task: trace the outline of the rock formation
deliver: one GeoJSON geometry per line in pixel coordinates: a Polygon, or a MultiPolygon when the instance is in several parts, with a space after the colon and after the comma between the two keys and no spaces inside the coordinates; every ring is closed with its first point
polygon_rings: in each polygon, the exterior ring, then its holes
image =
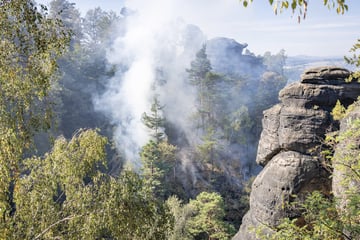
{"type": "MultiPolygon", "coordinates": [[[[332,161],[333,172],[332,177],[332,190],[335,197],[338,201],[337,209],[340,213],[346,215],[348,211],[352,212],[351,201],[351,193],[360,193],[360,177],[359,172],[360,162],[360,150],[359,146],[360,140],[360,101],[351,106],[351,109],[341,121],[340,129],[338,137],[338,143],[337,143],[332,161]]],[[[358,239],[359,234],[349,229],[344,229],[344,233],[352,239],[358,239]]],[[[360,220],[357,220],[358,223],[360,220]]]]}
{"type": "Polygon", "coordinates": [[[300,199],[307,193],[316,190],[320,190],[328,194],[331,190],[331,183],[330,174],[323,166],[317,156],[321,148],[326,133],[337,130],[339,126],[338,121],[334,121],[330,113],[338,99],[343,105],[347,106],[354,102],[360,94],[360,84],[353,82],[349,83],[344,80],[351,74],[347,69],[333,67],[321,67],[308,70],[302,76],[301,81],[287,86],[279,94],[280,103],[265,111],[263,121],[263,129],[258,147],[256,162],[264,167],[253,183],[250,198],[250,209],[244,217],[239,231],[233,239],[238,240],[251,240],[256,239],[254,231],[262,226],[275,227],[283,217],[301,217],[286,207],[289,202],[293,201],[295,196],[300,199]]]}
{"type": "Polygon", "coordinates": [[[207,54],[210,61],[212,65],[214,71],[218,73],[229,74],[243,76],[248,76],[252,78],[257,78],[263,74],[266,69],[262,61],[262,57],[257,57],[253,54],[245,50],[249,46],[245,43],[241,44],[232,39],[219,37],[208,40],[206,43],[207,54]]]}

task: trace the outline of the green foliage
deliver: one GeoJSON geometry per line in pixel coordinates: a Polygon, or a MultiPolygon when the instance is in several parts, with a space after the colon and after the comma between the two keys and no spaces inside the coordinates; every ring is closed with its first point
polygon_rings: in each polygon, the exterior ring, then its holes
{"type": "Polygon", "coordinates": [[[344,118],[346,113],[346,109],[341,103],[338,99],[336,103],[336,104],[333,109],[331,113],[331,116],[332,114],[334,120],[340,120],[344,118]]]}
{"type": "MultiPolygon", "coordinates": [[[[172,229],[172,217],[167,210],[153,195],[147,184],[137,174],[125,171],[116,179],[102,172],[107,170],[105,148],[107,140],[94,130],[79,130],[69,142],[63,136],[56,140],[51,151],[42,157],[30,157],[24,160],[25,156],[30,156],[33,152],[33,138],[35,133],[41,130],[50,128],[52,122],[53,110],[51,90],[56,76],[58,56],[63,54],[70,40],[70,33],[63,25],[72,25],[79,16],[73,6],[66,1],[53,1],[50,19],[45,7],[38,8],[33,1],[3,1],[0,5],[0,25],[2,33],[0,44],[0,84],[1,88],[0,101],[0,165],[0,239],[165,239],[165,233],[172,229]],[[53,17],[61,17],[65,22],[53,17]]],[[[79,42],[73,42],[72,51],[78,51],[79,42]]]]}
{"type": "Polygon", "coordinates": [[[69,41],[69,34],[60,21],[47,18],[45,8],[39,10],[33,1],[12,0],[14,1],[5,1],[0,4],[0,27],[1,31],[0,52],[0,133],[1,137],[0,142],[1,146],[0,155],[0,215],[3,216],[0,221],[1,225],[7,225],[8,216],[14,211],[13,194],[13,188],[22,171],[21,162],[24,154],[32,147],[34,134],[40,130],[48,129],[52,122],[52,104],[49,98],[49,94],[57,66],[57,58],[64,52],[69,41]]]}
{"type": "Polygon", "coordinates": [[[29,173],[20,178],[14,188],[14,202],[16,206],[16,210],[12,216],[8,235],[13,239],[101,239],[105,238],[116,239],[165,239],[165,233],[172,229],[172,218],[165,207],[154,198],[152,192],[138,175],[132,172],[124,171],[117,179],[103,173],[101,169],[105,169],[105,149],[106,139],[93,130],[79,131],[70,141],[60,138],[55,141],[53,150],[42,159],[35,157],[25,161],[25,171],[29,173]]]}
{"type": "MultiPolygon", "coordinates": [[[[229,139],[233,139],[236,134],[237,133],[241,133],[245,131],[250,129],[253,125],[253,123],[249,114],[249,112],[248,108],[244,105],[241,105],[239,109],[231,113],[228,118],[229,120],[229,124],[227,127],[228,137],[229,139]]],[[[236,137],[242,141],[239,142],[246,142],[246,140],[244,137],[245,134],[236,137]]]]}
{"type": "Polygon", "coordinates": [[[189,232],[187,230],[187,224],[189,220],[190,220],[194,213],[192,207],[188,204],[183,204],[181,200],[179,200],[176,196],[172,196],[167,199],[166,204],[168,207],[171,213],[174,217],[174,228],[168,235],[167,239],[170,240],[176,240],[180,239],[185,240],[192,240],[193,238],[189,232]]]}
{"type": "Polygon", "coordinates": [[[167,239],[182,239],[186,240],[197,239],[210,239],[214,240],[223,239],[230,239],[235,232],[235,228],[224,220],[225,215],[224,202],[221,196],[217,193],[201,192],[194,200],[190,200],[189,204],[183,204],[181,200],[174,196],[171,197],[165,202],[174,217],[174,229],[168,233],[167,239]]]}
{"type": "Polygon", "coordinates": [[[81,38],[83,37],[82,33],[80,12],[75,8],[75,3],[70,3],[69,1],[65,0],[53,0],[48,4],[50,5],[49,16],[52,18],[57,19],[61,19],[62,22],[64,26],[68,29],[72,31],[72,38],[71,45],[76,44],[74,43],[79,43],[81,38]]]}
{"type": "Polygon", "coordinates": [[[229,239],[234,234],[235,230],[231,225],[223,221],[225,214],[224,207],[224,203],[222,198],[219,194],[215,193],[202,192],[197,196],[195,200],[190,200],[189,205],[193,211],[194,217],[190,219],[187,223],[187,228],[190,234],[196,239],[229,239]]]}
{"type": "Polygon", "coordinates": [[[286,83],[283,69],[286,57],[284,50],[275,55],[268,53],[263,57],[254,57],[256,67],[261,67],[261,71],[265,71],[262,76],[241,76],[237,73],[226,70],[220,74],[213,72],[210,62],[206,53],[206,46],[202,47],[198,52],[191,64],[191,68],[187,70],[189,83],[196,89],[196,109],[192,119],[192,126],[198,137],[196,144],[192,146],[191,160],[197,164],[201,172],[202,182],[197,184],[198,192],[216,190],[226,197],[226,219],[238,225],[247,206],[245,200],[239,205],[239,199],[242,193],[240,188],[243,170],[250,167],[250,160],[255,154],[254,148],[260,135],[262,112],[278,102],[278,92],[286,83]],[[248,159],[249,164],[241,165],[248,159]],[[238,148],[243,151],[237,152],[238,148]],[[238,185],[233,183],[238,181],[238,185]]]}
{"type": "Polygon", "coordinates": [[[173,227],[173,218],[163,204],[153,197],[152,191],[150,190],[140,176],[130,171],[124,171],[118,179],[110,178],[110,180],[101,185],[97,199],[100,200],[95,204],[99,204],[96,210],[92,212],[89,218],[89,224],[83,233],[87,235],[82,239],[100,239],[104,238],[117,239],[166,239],[166,233],[170,231],[173,227]]]}
{"type": "Polygon", "coordinates": [[[212,163],[213,165],[214,160],[217,156],[217,150],[216,150],[219,146],[218,142],[215,135],[215,131],[213,129],[209,129],[208,128],[207,133],[202,139],[202,143],[198,145],[196,149],[200,160],[201,161],[205,163],[212,163]]]}
{"type": "Polygon", "coordinates": [[[324,239],[335,240],[342,239],[347,236],[342,232],[344,226],[341,221],[339,221],[335,202],[333,200],[326,197],[321,193],[317,191],[313,191],[306,199],[306,200],[297,207],[302,213],[300,219],[284,219],[282,223],[275,228],[273,233],[266,235],[262,232],[262,229],[258,229],[257,234],[261,239],[286,240],[284,239],[309,240],[324,239]]]}
{"type": "Polygon", "coordinates": [[[57,69],[57,57],[63,53],[69,40],[69,35],[60,22],[56,20],[49,19],[43,14],[38,11],[35,5],[32,1],[8,1],[0,6],[0,26],[2,30],[2,38],[0,44],[0,76],[1,92],[0,105],[1,117],[0,122],[2,131],[15,134],[24,145],[19,147],[22,149],[29,146],[33,135],[37,130],[49,128],[52,116],[50,103],[48,97],[53,79],[53,75],[57,69]]]}
{"type": "Polygon", "coordinates": [[[165,136],[163,131],[164,131],[165,118],[161,116],[161,112],[163,108],[163,106],[161,106],[159,101],[157,97],[155,96],[153,100],[153,102],[151,106],[151,112],[149,116],[147,113],[143,113],[142,117],[142,121],[146,127],[152,131],[151,135],[153,139],[157,142],[159,142],[164,139],[165,136]]]}
{"type": "Polygon", "coordinates": [[[353,52],[353,56],[351,57],[345,57],[345,59],[349,64],[354,65],[357,67],[360,67],[360,59],[358,55],[356,54],[358,50],[359,52],[360,46],[360,39],[357,40],[357,41],[350,50],[350,52],[353,52]]]}
{"type": "Polygon", "coordinates": [[[208,73],[212,70],[211,64],[207,57],[206,50],[206,45],[203,45],[201,49],[197,52],[195,60],[191,62],[191,68],[187,70],[191,84],[197,86],[201,86],[203,81],[208,73]]]}
{"type": "Polygon", "coordinates": [[[91,186],[87,182],[94,182],[100,173],[98,170],[100,166],[105,164],[104,160],[105,156],[104,147],[106,143],[106,139],[100,136],[94,131],[81,131],[68,142],[63,137],[56,140],[52,151],[46,155],[44,159],[37,157],[27,159],[24,163],[25,167],[24,171],[30,173],[21,178],[15,186],[14,195],[14,201],[16,204],[16,211],[14,217],[15,228],[13,234],[15,238],[20,239],[40,238],[43,234],[45,238],[54,237],[61,233],[59,226],[63,227],[81,217],[87,211],[91,209],[84,201],[88,201],[91,194],[91,186]],[[86,205],[89,209],[84,208],[86,205]]]}
{"type": "MultiPolygon", "coordinates": [[[[307,12],[308,5],[308,1],[306,0],[281,0],[279,1],[269,0],[269,4],[274,7],[273,8],[275,15],[279,12],[281,12],[290,8],[293,12],[298,11],[298,20],[300,23],[300,17],[303,17],[305,19],[307,12]]],[[[343,14],[348,10],[348,6],[345,2],[345,0],[324,0],[323,2],[324,6],[330,9],[332,9],[330,8],[336,9],[337,14],[343,14]]],[[[238,0],[244,5],[242,6],[247,7],[249,3],[250,3],[254,0],[238,0]]]]}
{"type": "MultiPolygon", "coordinates": [[[[360,54],[358,53],[360,50],[360,39],[357,40],[357,41],[350,50],[353,54],[351,57],[346,57],[345,55],[345,61],[349,64],[356,66],[358,69],[360,66],[360,54]]],[[[348,81],[350,81],[355,80],[360,81],[360,70],[356,71],[349,77],[348,81]]]]}
{"type": "Polygon", "coordinates": [[[142,164],[142,175],[147,183],[150,187],[156,196],[162,199],[166,199],[166,196],[169,196],[174,193],[174,186],[176,178],[175,166],[176,158],[175,151],[176,153],[176,147],[172,145],[165,141],[157,142],[150,140],[149,143],[144,146],[143,147],[140,153],[142,164]]]}
{"type": "Polygon", "coordinates": [[[97,8],[89,10],[86,14],[84,18],[83,24],[84,24],[83,28],[84,40],[83,38],[84,43],[88,48],[93,49],[100,46],[104,46],[110,42],[111,42],[112,38],[113,25],[119,22],[120,18],[114,11],[105,11],[98,7],[97,8]]]}
{"type": "Polygon", "coordinates": [[[336,151],[333,160],[333,166],[337,173],[341,178],[341,182],[339,183],[342,187],[343,192],[341,194],[339,201],[340,201],[339,205],[340,219],[344,224],[344,230],[355,239],[360,237],[360,163],[359,150],[360,128],[360,119],[350,120],[347,123],[348,127],[346,131],[339,135],[337,140],[342,147],[336,151]]]}
{"type": "Polygon", "coordinates": [[[206,45],[202,45],[204,46],[197,52],[195,60],[191,62],[191,68],[187,70],[190,84],[196,87],[197,93],[197,116],[200,121],[199,128],[204,130],[209,127],[214,127],[215,121],[215,111],[214,111],[218,98],[219,89],[217,88],[217,84],[223,80],[221,76],[213,72],[211,72],[212,68],[209,60],[206,53],[206,45]]]}

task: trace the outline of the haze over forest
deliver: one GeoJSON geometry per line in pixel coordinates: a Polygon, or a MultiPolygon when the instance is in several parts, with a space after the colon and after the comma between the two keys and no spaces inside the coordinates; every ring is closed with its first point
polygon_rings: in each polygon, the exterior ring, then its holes
{"type": "MultiPolygon", "coordinates": [[[[246,9],[240,1],[226,0],[220,2],[215,0],[181,1],[174,0],[168,1],[157,0],[152,2],[138,0],[132,1],[121,1],[105,0],[100,2],[91,0],[75,0],[75,6],[84,14],[91,8],[100,7],[104,10],[119,13],[122,7],[127,7],[131,9],[137,9],[141,12],[149,8],[160,13],[157,17],[169,20],[169,16],[174,19],[181,18],[187,23],[196,25],[201,28],[207,38],[226,37],[234,39],[241,43],[248,43],[251,50],[256,54],[262,54],[268,51],[277,52],[284,48],[289,56],[305,55],[312,56],[342,57],[348,53],[350,46],[359,38],[356,34],[360,20],[357,13],[360,8],[358,1],[348,1],[349,9],[344,15],[339,15],[323,6],[322,1],[310,1],[306,18],[298,24],[296,11],[293,15],[291,10],[275,15],[271,5],[258,1],[252,2],[246,9]]],[[[40,0],[46,4],[49,0],[40,0]]]]}
{"type": "MultiPolygon", "coordinates": [[[[260,27],[261,21],[254,23],[259,28],[252,35],[230,36],[237,28],[249,30],[246,22],[229,24],[235,11],[233,2],[226,0],[220,8],[214,1],[192,3],[166,0],[146,1],[135,0],[116,3],[114,8],[90,7],[80,1],[56,0],[45,2],[47,7],[38,5],[33,1],[14,0],[0,4],[1,12],[0,24],[4,36],[0,43],[0,83],[2,88],[0,128],[2,132],[0,160],[5,170],[1,174],[0,211],[2,215],[0,238],[13,239],[213,239],[230,239],[236,233],[249,206],[250,184],[261,169],[255,162],[262,127],[263,111],[279,103],[279,91],[290,83],[299,81],[304,68],[321,64],[347,66],[339,54],[344,49],[320,55],[329,57],[288,56],[285,46],[280,48],[271,32],[260,27]],[[224,17],[224,31],[215,32],[219,27],[208,16],[216,13],[215,21],[224,17]],[[269,39],[259,37],[260,28],[269,35],[269,39]]],[[[238,11],[246,17],[257,15],[258,4],[252,7],[238,11]]],[[[356,28],[359,22],[348,24],[349,17],[343,27],[356,28]]],[[[297,26],[296,19],[286,20],[297,26]]],[[[289,39],[298,47],[299,42],[289,39]]],[[[277,16],[282,22],[285,16],[277,16]]],[[[332,39],[338,41],[338,35],[332,39]]]]}

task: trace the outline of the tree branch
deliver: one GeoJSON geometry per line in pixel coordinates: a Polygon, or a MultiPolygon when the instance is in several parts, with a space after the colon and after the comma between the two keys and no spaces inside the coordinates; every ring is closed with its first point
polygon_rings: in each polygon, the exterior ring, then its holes
{"type": "Polygon", "coordinates": [[[54,223],[49,226],[39,234],[33,238],[33,240],[37,240],[38,239],[42,236],[52,228],[57,225],[61,223],[72,219],[77,217],[81,217],[81,215],[79,216],[69,216],[59,220],[58,221],[54,223]]]}

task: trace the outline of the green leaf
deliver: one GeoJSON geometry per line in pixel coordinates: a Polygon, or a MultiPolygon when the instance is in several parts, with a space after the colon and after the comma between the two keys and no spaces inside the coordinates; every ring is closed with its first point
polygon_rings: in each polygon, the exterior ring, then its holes
{"type": "Polygon", "coordinates": [[[289,2],[288,1],[284,1],[283,3],[282,1],[282,8],[286,8],[286,10],[289,6],[289,2]]]}

